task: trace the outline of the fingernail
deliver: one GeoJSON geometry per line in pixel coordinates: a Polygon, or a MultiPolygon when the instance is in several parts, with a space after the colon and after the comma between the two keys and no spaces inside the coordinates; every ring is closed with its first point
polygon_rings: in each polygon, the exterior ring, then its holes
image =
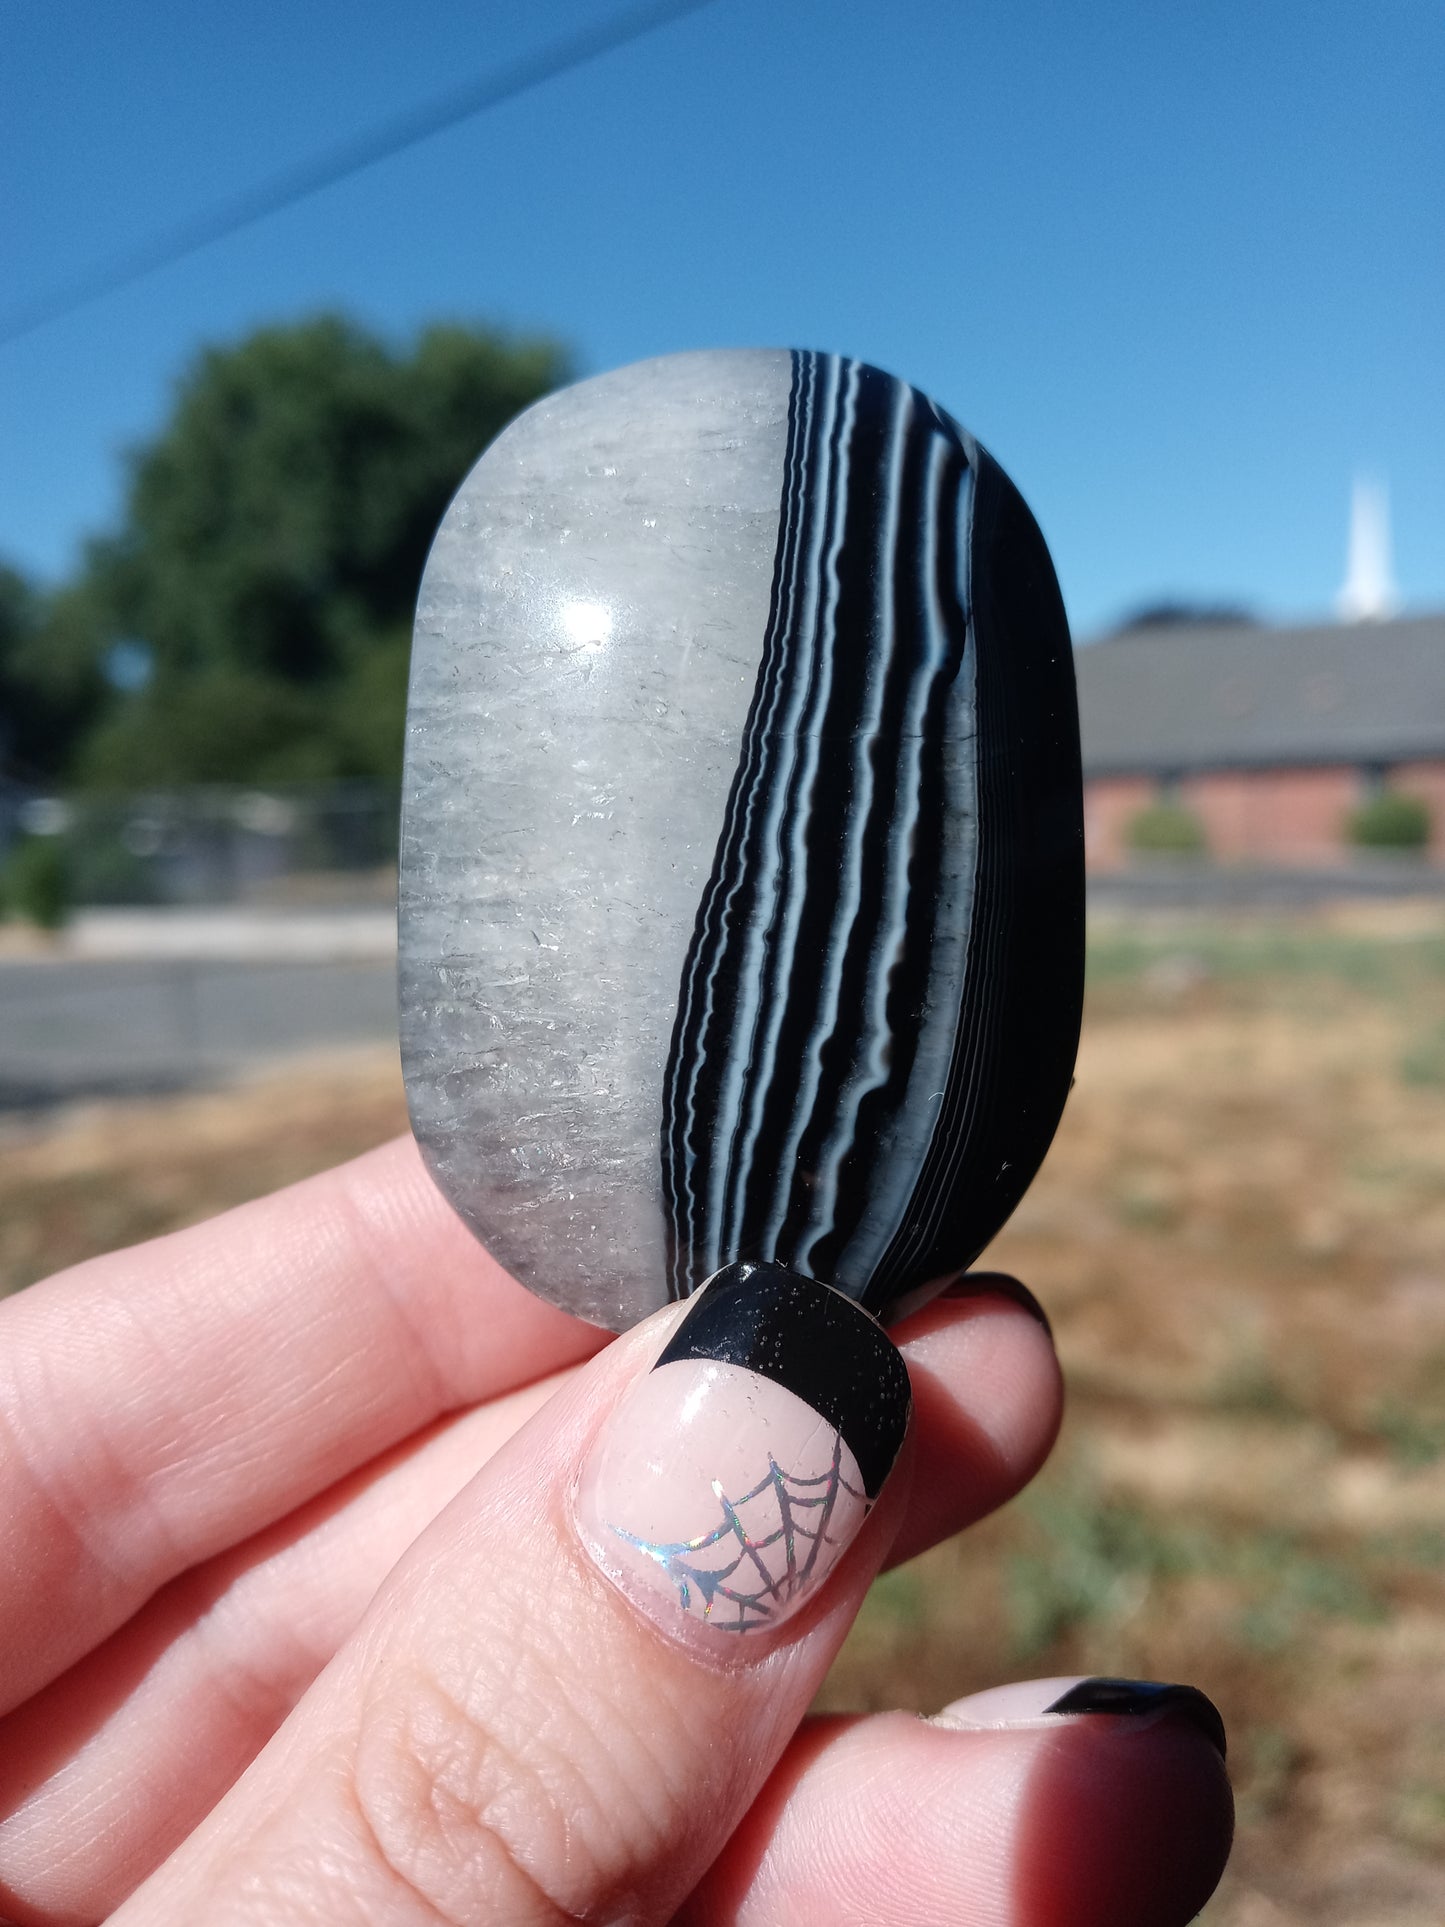
{"type": "Polygon", "coordinates": [[[1043,1724],[1053,1717],[1102,1714],[1141,1719],[1171,1715],[1181,1717],[1195,1725],[1225,1758],[1228,1747],[1223,1719],[1216,1705],[1199,1689],[1184,1684],[1103,1677],[1057,1678],[1010,1685],[976,1694],[951,1704],[933,1718],[933,1724],[969,1730],[1002,1729],[1043,1724]]]}
{"type": "Polygon", "coordinates": [[[1040,1301],[1021,1281],[1008,1274],[993,1272],[972,1272],[966,1274],[945,1290],[943,1296],[950,1298],[963,1298],[987,1296],[1003,1297],[1017,1305],[1038,1321],[1052,1339],[1052,1325],[1040,1301]]]}
{"type": "Polygon", "coordinates": [[[1185,1684],[1100,1677],[1084,1678],[1058,1697],[1045,1711],[1052,1715],[1105,1714],[1136,1717],[1169,1713],[1186,1718],[1202,1731],[1224,1758],[1227,1753],[1227,1738],[1222,1715],[1212,1701],[1200,1690],[1185,1684]]]}
{"type": "Polygon", "coordinates": [[[640,1608],[670,1632],[686,1636],[703,1626],[736,1635],[770,1630],[793,1614],[815,1593],[859,1529],[896,1460],[908,1423],[911,1390],[902,1357],[874,1319],[845,1295],[778,1266],[734,1264],[710,1279],[650,1370],[626,1392],[582,1469],[576,1512],[583,1539],[600,1566],[640,1608]]]}

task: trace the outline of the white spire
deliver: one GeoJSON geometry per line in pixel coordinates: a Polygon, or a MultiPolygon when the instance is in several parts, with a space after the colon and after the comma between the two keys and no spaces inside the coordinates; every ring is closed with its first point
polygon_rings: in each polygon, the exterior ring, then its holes
{"type": "Polygon", "coordinates": [[[1396,614],[1401,603],[1393,578],[1388,492],[1383,482],[1358,474],[1353,485],[1347,575],[1335,603],[1340,620],[1348,622],[1377,621],[1396,614]]]}

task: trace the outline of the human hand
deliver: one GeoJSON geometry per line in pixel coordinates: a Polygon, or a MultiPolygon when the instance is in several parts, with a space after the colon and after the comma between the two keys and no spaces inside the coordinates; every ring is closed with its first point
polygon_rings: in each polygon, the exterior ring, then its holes
{"type": "MultiPolygon", "coordinates": [[[[1228,1848],[1230,1800],[1207,1701],[1184,1692],[1099,1717],[1045,1712],[1074,1682],[1037,1682],[964,1701],[936,1723],[901,1714],[808,1720],[804,1714],[877,1569],[964,1527],[1019,1491],[1048,1453],[1061,1410],[1057,1368],[1046,1328],[997,1282],[979,1278],[894,1329],[913,1387],[913,1425],[890,1475],[887,1414],[845,1424],[880,1488],[871,1512],[839,1488],[830,1547],[807,1585],[753,1586],[768,1624],[729,1634],[683,1610],[676,1580],[604,1516],[617,1492],[641,1494],[677,1440],[699,1435],[657,1390],[672,1381],[705,1417],[728,1375],[689,1363],[648,1370],[690,1307],[672,1307],[614,1343],[522,1291],[475,1245],[404,1142],[202,1226],[79,1267],[0,1306],[0,1878],[0,1914],[21,1923],[229,1923],[670,1921],[753,1927],[979,1922],[980,1927],[1165,1927],[1188,1920],[1213,1888],[1228,1848]]],[[[718,1433],[766,1464],[798,1402],[770,1377],[718,1433]]],[[[834,1440],[823,1424],[805,1427],[799,1450],[834,1440]]],[[[855,1494],[866,1479],[857,1457],[839,1460],[855,1494]]]]}

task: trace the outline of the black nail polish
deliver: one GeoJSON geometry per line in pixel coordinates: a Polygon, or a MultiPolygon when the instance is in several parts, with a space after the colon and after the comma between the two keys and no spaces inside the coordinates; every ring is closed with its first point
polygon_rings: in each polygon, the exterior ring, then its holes
{"type": "Polygon", "coordinates": [[[964,1275],[947,1288],[943,1296],[950,1298],[993,1296],[1005,1298],[1039,1321],[1052,1340],[1053,1335],[1051,1323],[1041,1303],[1030,1289],[1012,1275],[998,1272],[972,1272],[964,1275]]]}
{"type": "Polygon", "coordinates": [[[768,1634],[777,1630],[818,1592],[857,1535],[903,1444],[910,1410],[909,1376],[898,1351],[871,1315],[838,1291],[775,1264],[736,1263],[719,1272],[688,1301],[685,1316],[651,1370],[633,1382],[603,1427],[578,1479],[576,1515],[582,1538],[602,1569],[641,1610],[679,1638],[768,1634]]]}
{"type": "Polygon", "coordinates": [[[716,1273],[694,1297],[689,1312],[653,1368],[689,1359],[735,1366],[771,1379],[811,1406],[842,1437],[855,1458],[869,1501],[876,1497],[903,1443],[911,1407],[911,1390],[904,1359],[871,1314],[838,1290],[773,1263],[735,1263],[716,1273]]]}
{"type": "Polygon", "coordinates": [[[1093,1677],[1078,1682],[1044,1711],[1062,1715],[1101,1714],[1132,1716],[1159,1713],[1176,1713],[1191,1721],[1215,1746],[1222,1758],[1227,1756],[1227,1742],[1223,1718],[1214,1703],[1198,1689],[1183,1684],[1102,1677],[1093,1677]]]}

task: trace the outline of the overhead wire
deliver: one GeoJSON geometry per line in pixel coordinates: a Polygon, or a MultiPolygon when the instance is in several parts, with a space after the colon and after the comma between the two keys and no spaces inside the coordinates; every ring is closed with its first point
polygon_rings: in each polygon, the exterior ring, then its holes
{"type": "Polygon", "coordinates": [[[712,4],[715,0],[649,0],[589,29],[585,29],[398,114],[89,269],[65,283],[0,314],[0,346],[8,344],[190,256],[461,123],[712,4]]]}

